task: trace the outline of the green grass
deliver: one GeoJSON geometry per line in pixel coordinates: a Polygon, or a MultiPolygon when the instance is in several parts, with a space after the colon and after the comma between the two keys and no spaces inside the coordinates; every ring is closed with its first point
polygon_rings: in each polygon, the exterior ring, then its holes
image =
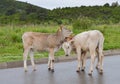
{"type": "MultiPolygon", "coordinates": [[[[26,32],[32,31],[35,32],[50,33],[55,33],[59,27],[60,26],[47,26],[35,25],[31,25],[15,26],[8,25],[6,26],[0,26],[0,62],[7,62],[20,60],[24,59],[22,57],[23,49],[22,40],[21,38],[23,33],[26,32]]],[[[46,57],[48,57],[48,53],[46,52],[42,52],[40,53],[36,53],[35,56],[36,59],[46,57]]],[[[63,51],[61,50],[55,54],[56,56],[61,55],[63,55],[63,51]]]]}
{"type": "Polygon", "coordinates": [[[77,34],[80,32],[82,32],[90,30],[100,30],[103,34],[105,38],[104,46],[104,50],[112,49],[116,49],[120,48],[120,24],[116,24],[112,25],[114,24],[108,25],[104,24],[106,25],[94,25],[91,27],[87,29],[75,30],[73,28],[74,33],[77,34]]]}
{"type": "MultiPolygon", "coordinates": [[[[11,25],[7,25],[5,26],[0,26],[0,62],[6,62],[22,60],[22,56],[23,50],[22,42],[21,38],[23,33],[26,32],[31,31],[38,32],[51,33],[55,33],[59,27],[58,25],[52,25],[48,26],[50,25],[45,26],[41,25],[15,25],[17,26],[11,25]]],[[[73,30],[74,34],[76,34],[87,30],[91,30],[95,29],[99,30],[104,34],[105,40],[104,46],[104,50],[112,49],[116,49],[120,48],[120,25],[118,24],[114,24],[116,25],[110,24],[112,25],[94,25],[90,28],[86,29],[74,30],[71,25],[67,26],[69,28],[73,30]]],[[[35,53],[35,58],[37,59],[41,58],[48,57],[48,53],[46,52],[43,52],[39,53],[35,53]]],[[[62,49],[56,53],[55,52],[55,56],[60,56],[64,55],[64,53],[62,49]]]]}

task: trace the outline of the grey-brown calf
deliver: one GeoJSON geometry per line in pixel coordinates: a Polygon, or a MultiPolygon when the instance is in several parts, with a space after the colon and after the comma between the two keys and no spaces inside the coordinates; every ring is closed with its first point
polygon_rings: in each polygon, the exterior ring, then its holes
{"type": "Polygon", "coordinates": [[[72,31],[65,28],[66,27],[61,26],[55,34],[42,33],[32,32],[27,32],[23,34],[22,38],[24,50],[23,56],[24,62],[24,68],[26,72],[27,70],[27,57],[29,53],[31,59],[31,63],[33,67],[33,70],[37,70],[36,69],[34,61],[34,59],[33,55],[34,57],[34,52],[37,51],[48,51],[49,53],[48,68],[50,70],[53,72],[54,72],[54,53],[61,48],[61,46],[65,38],[65,37],[69,37],[72,33],[72,31]]]}

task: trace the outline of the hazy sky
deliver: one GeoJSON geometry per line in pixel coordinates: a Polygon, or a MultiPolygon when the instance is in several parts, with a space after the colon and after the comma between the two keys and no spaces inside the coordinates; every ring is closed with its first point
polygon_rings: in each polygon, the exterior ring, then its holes
{"type": "Polygon", "coordinates": [[[35,5],[49,9],[52,9],[60,7],[72,7],[84,5],[85,6],[101,5],[105,5],[103,4],[108,3],[111,5],[112,1],[113,2],[119,1],[118,2],[120,5],[120,0],[17,0],[20,1],[27,2],[35,5]]]}

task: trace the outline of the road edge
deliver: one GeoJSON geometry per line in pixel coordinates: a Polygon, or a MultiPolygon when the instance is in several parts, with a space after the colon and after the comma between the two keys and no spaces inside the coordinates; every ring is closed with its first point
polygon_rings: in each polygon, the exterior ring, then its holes
{"type": "MultiPolygon", "coordinates": [[[[13,62],[8,62],[0,63],[0,69],[14,68],[19,67],[23,67],[23,61],[17,61],[13,62]]],[[[55,62],[63,62],[72,61],[77,59],[78,58],[74,55],[75,56],[71,56],[65,57],[66,56],[59,57],[55,57],[55,62]]],[[[120,55],[120,49],[116,49],[114,50],[107,50],[103,52],[104,54],[104,56],[109,56],[116,55],[120,55]]],[[[43,58],[35,60],[35,63],[38,64],[43,64],[47,63],[48,59],[49,58],[43,58]]],[[[29,66],[31,64],[29,59],[27,63],[29,66]]]]}

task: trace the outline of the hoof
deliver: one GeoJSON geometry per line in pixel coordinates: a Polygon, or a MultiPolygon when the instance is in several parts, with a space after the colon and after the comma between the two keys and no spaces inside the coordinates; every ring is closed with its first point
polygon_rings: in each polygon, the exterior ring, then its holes
{"type": "Polygon", "coordinates": [[[91,76],[92,76],[92,74],[93,70],[89,72],[88,75],[91,76]]]}
{"type": "Polygon", "coordinates": [[[33,69],[33,71],[36,71],[38,69],[33,69]]]}
{"type": "Polygon", "coordinates": [[[29,70],[26,69],[23,71],[27,72],[29,70]]]}
{"type": "Polygon", "coordinates": [[[81,72],[79,71],[81,70],[76,70],[77,73],[81,72]]]}
{"type": "Polygon", "coordinates": [[[64,56],[70,56],[68,54],[64,56]]]}
{"type": "Polygon", "coordinates": [[[98,73],[102,75],[103,75],[103,72],[98,73]]]}
{"type": "Polygon", "coordinates": [[[28,70],[25,70],[25,72],[28,72],[28,70]]]}
{"type": "Polygon", "coordinates": [[[100,72],[98,72],[102,75],[103,74],[103,70],[100,70],[100,72]]]}
{"type": "Polygon", "coordinates": [[[48,71],[52,70],[50,69],[52,68],[48,68],[48,71]]]}
{"type": "Polygon", "coordinates": [[[89,76],[92,76],[92,73],[88,73],[89,76]]]}
{"type": "Polygon", "coordinates": [[[98,69],[100,68],[96,66],[97,71],[98,69]]]}
{"type": "Polygon", "coordinates": [[[86,70],[82,69],[80,70],[84,72],[86,70]]]}
{"type": "Polygon", "coordinates": [[[51,69],[51,72],[54,72],[54,69],[51,69]]]}

